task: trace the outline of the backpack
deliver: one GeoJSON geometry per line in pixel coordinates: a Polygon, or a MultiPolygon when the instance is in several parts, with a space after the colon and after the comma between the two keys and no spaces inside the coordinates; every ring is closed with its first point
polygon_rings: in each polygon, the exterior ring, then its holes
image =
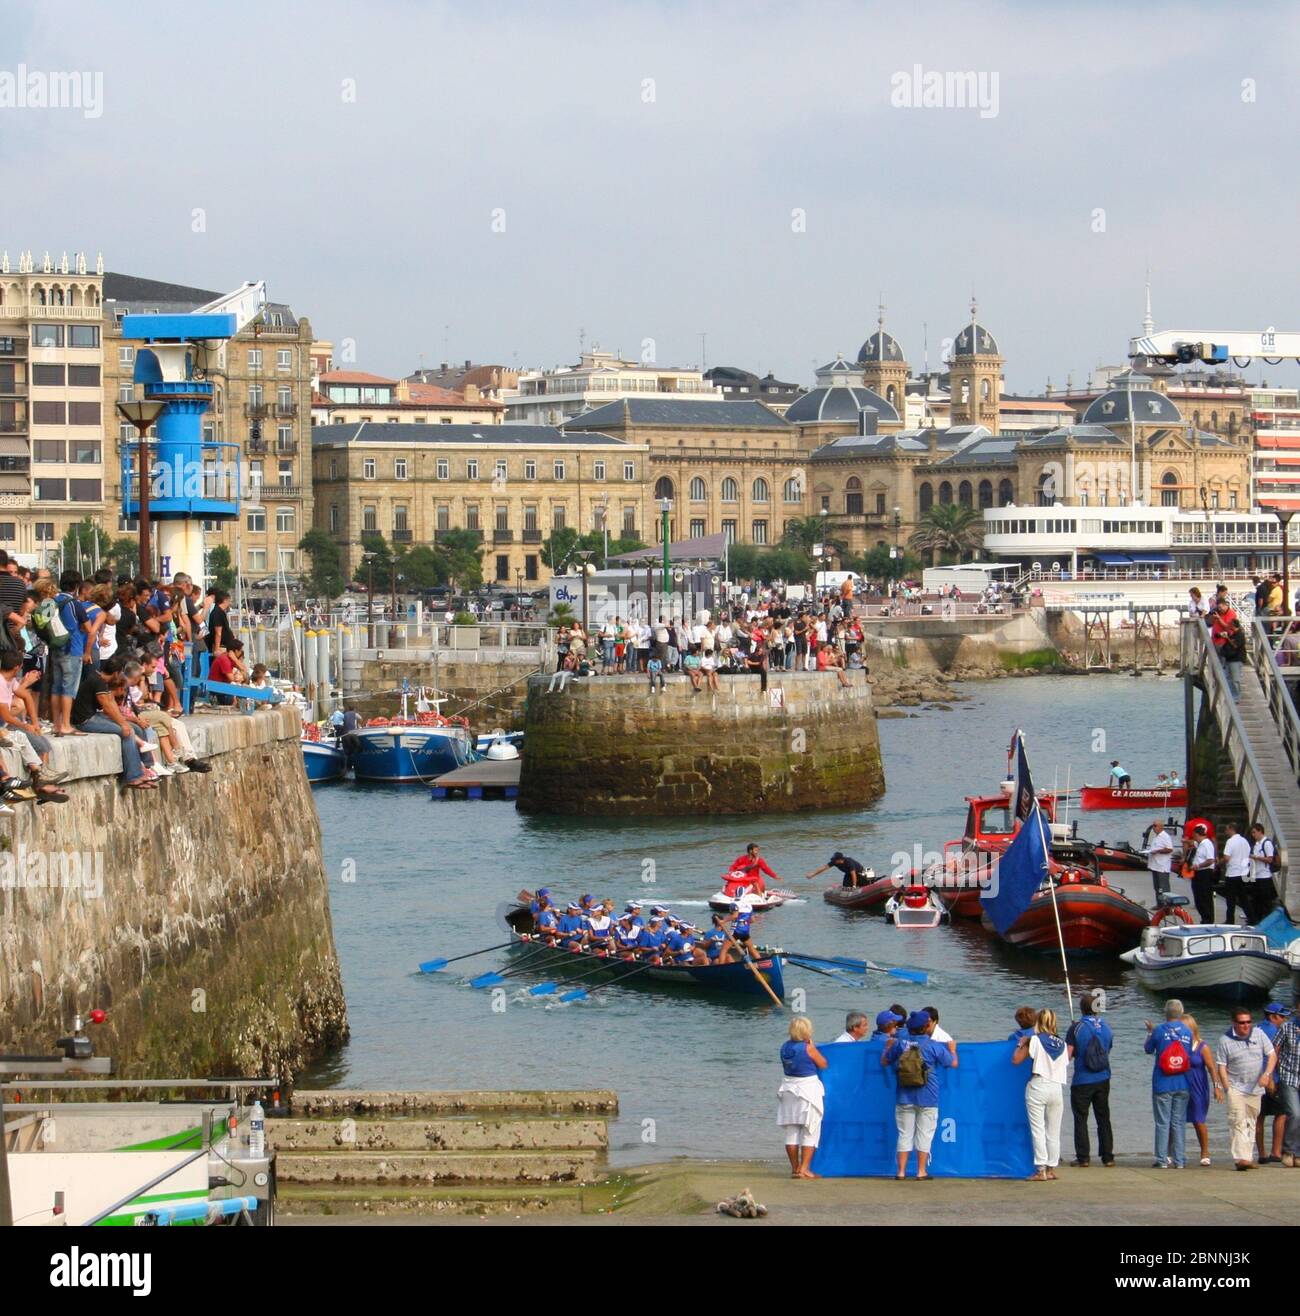
{"type": "Polygon", "coordinates": [[[1083,1067],[1087,1070],[1094,1073],[1107,1071],[1109,1067],[1109,1058],[1107,1050],[1102,1040],[1099,1028],[1090,1029],[1090,1035],[1082,1054],[1083,1067]]]}
{"type": "Polygon", "coordinates": [[[1261,840],[1261,846],[1268,845],[1268,851],[1263,856],[1268,868],[1274,870],[1280,868],[1280,857],[1277,851],[1276,845],[1271,838],[1266,836],[1261,840]]]}
{"type": "Polygon", "coordinates": [[[1186,1075],[1190,1068],[1190,1057],[1182,1041],[1173,1035],[1158,1055],[1158,1067],[1161,1073],[1172,1076],[1186,1075]]]}
{"type": "Polygon", "coordinates": [[[36,609],[32,619],[32,623],[51,651],[66,649],[70,643],[70,636],[61,616],[61,607],[57,599],[70,597],[62,595],[43,600],[36,609]]]}
{"type": "Polygon", "coordinates": [[[928,1080],[929,1068],[918,1045],[908,1042],[898,1064],[898,1084],[900,1088],[916,1089],[925,1087],[928,1080]]]}

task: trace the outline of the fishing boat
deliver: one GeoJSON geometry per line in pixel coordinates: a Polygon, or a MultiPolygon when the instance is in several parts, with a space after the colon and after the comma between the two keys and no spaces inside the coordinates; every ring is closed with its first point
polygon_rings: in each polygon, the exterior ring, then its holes
{"type": "Polygon", "coordinates": [[[1096,867],[1102,871],[1145,872],[1148,866],[1148,859],[1146,853],[1126,842],[1109,845],[1102,841],[1092,842],[1076,836],[1071,836],[1063,840],[1053,838],[1051,847],[1053,858],[1065,864],[1081,864],[1089,867],[1095,859],[1096,867]]]}
{"type": "Polygon", "coordinates": [[[356,779],[368,781],[429,783],[432,779],[473,761],[474,754],[467,722],[463,717],[447,718],[440,714],[441,699],[431,699],[422,687],[418,692],[415,717],[410,716],[408,708],[411,690],[403,684],[401,715],[392,719],[381,717],[371,719],[362,726],[344,736],[342,742],[356,779]]]}
{"type": "Polygon", "coordinates": [[[1085,786],[1080,787],[1080,806],[1084,811],[1105,810],[1162,810],[1185,807],[1187,803],[1187,791],[1185,787],[1121,788],[1085,786]]]}
{"type": "Polygon", "coordinates": [[[1138,945],[1145,929],[1152,923],[1151,911],[1108,883],[1100,873],[1080,868],[1056,869],[1055,864],[1049,880],[1033,896],[1028,908],[1005,933],[997,933],[987,914],[982,914],[983,925],[1013,947],[1030,952],[1056,953],[1063,947],[1067,953],[1086,955],[1116,955],[1138,945]]]}
{"type": "Polygon", "coordinates": [[[929,888],[919,885],[908,885],[887,900],[884,910],[886,919],[896,927],[912,929],[931,929],[947,923],[950,917],[948,910],[929,888]]]}
{"type": "MultiPolygon", "coordinates": [[[[756,914],[778,908],[794,897],[792,892],[770,890],[760,894],[750,894],[747,898],[752,912],[756,914]]],[[[736,899],[730,897],[722,890],[709,897],[708,903],[711,910],[722,913],[732,912],[736,907],[736,899]]]]}
{"type": "Polygon", "coordinates": [[[1135,967],[1140,983],[1154,991],[1234,1003],[1267,997],[1276,983],[1293,971],[1286,954],[1270,949],[1265,934],[1254,928],[1242,928],[1234,925],[1196,924],[1147,928],[1138,947],[1119,957],[1135,967]]]}
{"type": "Polygon", "coordinates": [[[309,781],[314,784],[338,780],[346,773],[348,762],[347,754],[329,731],[325,731],[317,724],[310,724],[303,729],[301,744],[306,772],[309,781]]]}
{"type": "Polygon", "coordinates": [[[844,909],[883,913],[885,904],[902,885],[902,878],[889,874],[876,878],[873,869],[866,869],[866,876],[870,879],[863,885],[852,887],[837,885],[826,889],[823,897],[825,902],[844,909]]]}
{"type": "Polygon", "coordinates": [[[545,948],[533,939],[534,920],[523,892],[519,900],[505,904],[498,909],[498,922],[510,937],[512,944],[539,956],[538,968],[549,972],[562,965],[574,970],[591,971],[591,978],[583,977],[584,985],[628,978],[628,986],[666,986],[770,999],[763,983],[780,999],[784,999],[783,956],[774,952],[748,964],[737,961],[704,965],[656,965],[641,968],[640,963],[585,950],[576,952],[558,948],[545,948]]]}

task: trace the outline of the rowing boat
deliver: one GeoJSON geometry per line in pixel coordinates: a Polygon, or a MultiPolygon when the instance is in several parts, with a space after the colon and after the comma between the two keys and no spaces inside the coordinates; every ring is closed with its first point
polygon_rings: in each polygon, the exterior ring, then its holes
{"type": "MultiPolygon", "coordinates": [[[[504,904],[497,910],[497,920],[514,944],[538,955],[538,970],[552,971],[562,964],[592,976],[583,983],[613,981],[627,975],[630,986],[649,985],[711,991],[770,999],[756,975],[746,964],[736,961],[703,965],[657,965],[641,968],[642,961],[630,961],[612,955],[604,956],[589,950],[573,951],[557,947],[544,948],[531,937],[534,931],[533,917],[528,904],[512,901],[504,904]],[[606,971],[599,970],[603,959],[606,971]]],[[[754,962],[754,967],[778,998],[784,998],[783,957],[775,953],[754,962]]]]}
{"type": "Polygon", "coordinates": [[[1084,786],[1080,787],[1080,805],[1083,811],[1112,810],[1162,811],[1173,808],[1185,807],[1187,803],[1187,791],[1185,787],[1125,788],[1084,786]]]}

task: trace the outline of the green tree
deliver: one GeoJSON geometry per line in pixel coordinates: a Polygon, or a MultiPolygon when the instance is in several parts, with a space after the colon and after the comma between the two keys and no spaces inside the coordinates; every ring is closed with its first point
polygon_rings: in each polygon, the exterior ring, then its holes
{"type": "Polygon", "coordinates": [[[730,547],[728,557],[728,567],[732,581],[752,581],[758,576],[762,550],[751,544],[733,543],[730,547]]]}
{"type": "Polygon", "coordinates": [[[847,552],[844,542],[829,532],[825,516],[811,515],[792,521],[783,532],[781,543],[783,547],[803,551],[810,561],[816,546],[821,544],[823,555],[832,554],[842,560],[847,552]]]}
{"type": "Polygon", "coordinates": [[[426,545],[418,545],[399,555],[396,561],[399,582],[412,591],[421,591],[446,584],[448,580],[448,554],[426,545]]]}
{"type": "Polygon", "coordinates": [[[308,587],[314,596],[333,600],[344,591],[345,583],[341,569],[338,545],[323,529],[313,528],[300,540],[298,548],[310,556],[311,568],[308,578],[308,587]]]}
{"type": "Polygon", "coordinates": [[[139,543],[137,538],[130,536],[122,536],[112,540],[109,549],[109,557],[117,574],[134,577],[138,573],[139,555],[139,543]]]}
{"type": "Polygon", "coordinates": [[[764,580],[781,580],[787,582],[806,582],[811,578],[814,569],[812,561],[808,554],[799,548],[778,546],[760,555],[758,563],[758,573],[764,580]]]}
{"type": "Polygon", "coordinates": [[[555,574],[560,574],[563,565],[577,546],[580,537],[577,530],[568,525],[554,530],[542,544],[541,555],[544,564],[555,574]]]}
{"type": "Polygon", "coordinates": [[[235,589],[235,572],[232,561],[230,549],[224,545],[216,545],[208,553],[208,570],[214,585],[220,589],[231,590],[235,589]]]}
{"type": "Polygon", "coordinates": [[[849,567],[868,579],[887,582],[919,575],[922,569],[922,561],[914,555],[906,552],[892,558],[888,547],[876,546],[858,558],[850,560],[849,567]]]}
{"type": "Polygon", "coordinates": [[[68,528],[61,542],[64,568],[77,570],[87,576],[110,561],[111,538],[88,516],[68,528]]]}
{"type": "Polygon", "coordinates": [[[919,553],[930,553],[932,565],[963,560],[973,554],[983,543],[985,525],[981,510],[962,504],[936,504],[921,517],[917,530],[909,538],[909,546],[919,553]]]}
{"type": "Polygon", "coordinates": [[[377,532],[363,534],[361,541],[363,553],[358,570],[358,578],[364,583],[372,569],[376,588],[382,590],[388,586],[394,561],[393,554],[383,535],[377,532]]]}
{"type": "Polygon", "coordinates": [[[457,529],[439,533],[437,551],[444,556],[446,565],[446,581],[455,589],[476,589],[483,583],[482,564],[482,535],[479,530],[457,529]]]}

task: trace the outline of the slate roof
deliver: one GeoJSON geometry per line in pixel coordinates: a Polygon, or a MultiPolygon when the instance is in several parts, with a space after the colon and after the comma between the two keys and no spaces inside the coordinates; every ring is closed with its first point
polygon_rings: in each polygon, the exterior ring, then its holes
{"type": "Polygon", "coordinates": [[[625,446],[628,441],[605,433],[589,432],[570,434],[556,427],[527,424],[482,425],[357,422],[353,423],[314,426],[311,431],[312,447],[345,446],[357,442],[370,442],[403,446],[427,443],[538,446],[612,445],[625,446]]]}
{"type": "Polygon", "coordinates": [[[627,423],[664,428],[784,429],[789,429],[787,421],[757,401],[748,400],[698,401],[687,399],[636,397],[614,401],[579,414],[564,422],[567,431],[620,427],[627,423]]]}
{"type": "Polygon", "coordinates": [[[810,424],[856,422],[860,411],[866,407],[876,412],[878,421],[897,422],[899,417],[895,407],[874,391],[862,385],[852,386],[820,386],[796,400],[785,413],[786,420],[792,423],[810,424]]]}

